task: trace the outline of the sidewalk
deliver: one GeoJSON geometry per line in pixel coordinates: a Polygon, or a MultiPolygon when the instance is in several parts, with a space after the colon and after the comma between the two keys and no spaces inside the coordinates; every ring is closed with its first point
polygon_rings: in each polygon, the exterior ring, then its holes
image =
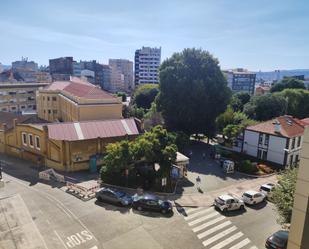
{"type": "Polygon", "coordinates": [[[180,205],[181,206],[190,207],[199,206],[197,207],[204,206],[212,206],[214,199],[220,195],[225,194],[230,194],[239,197],[241,197],[243,193],[248,190],[258,190],[261,185],[267,183],[277,183],[277,175],[272,175],[272,176],[241,181],[230,186],[208,192],[192,194],[176,195],[165,198],[174,202],[176,206],[180,205]]]}

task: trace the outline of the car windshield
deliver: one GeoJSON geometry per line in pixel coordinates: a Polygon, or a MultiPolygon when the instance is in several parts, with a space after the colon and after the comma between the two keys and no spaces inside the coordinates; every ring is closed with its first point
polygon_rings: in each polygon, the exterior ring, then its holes
{"type": "Polygon", "coordinates": [[[221,205],[225,203],[225,201],[219,197],[216,199],[217,204],[218,203],[221,204],[221,205]]]}
{"type": "Polygon", "coordinates": [[[115,193],[118,198],[121,198],[125,196],[126,194],[124,192],[118,191],[116,192],[115,193]]]}
{"type": "Polygon", "coordinates": [[[267,192],[270,192],[270,189],[266,187],[262,186],[261,185],[260,189],[267,192]]]}
{"type": "Polygon", "coordinates": [[[251,196],[249,193],[245,193],[243,194],[245,197],[252,198],[252,194],[251,196]]]}
{"type": "Polygon", "coordinates": [[[278,235],[274,234],[271,239],[271,242],[275,244],[277,246],[281,247],[285,246],[285,240],[279,237],[278,235]]]}

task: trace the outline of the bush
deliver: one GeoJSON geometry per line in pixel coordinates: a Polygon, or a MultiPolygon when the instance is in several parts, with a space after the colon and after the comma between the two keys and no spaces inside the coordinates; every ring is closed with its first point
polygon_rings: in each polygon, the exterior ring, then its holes
{"type": "Polygon", "coordinates": [[[257,166],[254,164],[252,164],[250,160],[243,160],[245,161],[241,161],[239,165],[239,170],[242,172],[249,174],[253,174],[257,172],[258,170],[257,166]]]}

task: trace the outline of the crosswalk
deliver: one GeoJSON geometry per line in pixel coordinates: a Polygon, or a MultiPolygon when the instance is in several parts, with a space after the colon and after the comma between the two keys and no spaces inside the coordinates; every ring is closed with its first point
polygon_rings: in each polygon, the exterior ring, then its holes
{"type": "Polygon", "coordinates": [[[210,249],[259,249],[254,245],[253,245],[249,238],[246,238],[244,234],[229,220],[224,216],[218,212],[212,207],[199,207],[195,208],[182,209],[182,212],[184,219],[192,230],[194,232],[205,248],[210,249]]]}

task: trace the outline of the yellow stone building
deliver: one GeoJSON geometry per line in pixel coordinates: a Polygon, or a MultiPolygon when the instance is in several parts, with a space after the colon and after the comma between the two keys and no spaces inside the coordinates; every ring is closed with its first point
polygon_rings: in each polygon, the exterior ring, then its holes
{"type": "Polygon", "coordinates": [[[304,138],[299,169],[296,186],[292,216],[291,226],[289,234],[288,249],[309,249],[309,127],[306,127],[304,138]]]}
{"type": "Polygon", "coordinates": [[[125,119],[90,121],[59,123],[41,123],[38,119],[35,124],[33,120],[17,118],[4,120],[0,112],[0,152],[32,161],[36,163],[62,171],[76,171],[89,169],[91,159],[94,158],[97,165],[100,166],[100,159],[105,152],[106,145],[109,143],[119,141],[123,139],[133,139],[141,133],[142,129],[140,122],[135,119],[125,119]]]}
{"type": "Polygon", "coordinates": [[[37,91],[37,97],[36,95],[38,117],[51,122],[58,121],[65,122],[76,121],[95,120],[118,119],[122,118],[122,104],[121,99],[114,96],[102,90],[98,87],[88,82],[83,81],[77,78],[72,77],[70,81],[57,81],[44,88],[37,91]]]}

